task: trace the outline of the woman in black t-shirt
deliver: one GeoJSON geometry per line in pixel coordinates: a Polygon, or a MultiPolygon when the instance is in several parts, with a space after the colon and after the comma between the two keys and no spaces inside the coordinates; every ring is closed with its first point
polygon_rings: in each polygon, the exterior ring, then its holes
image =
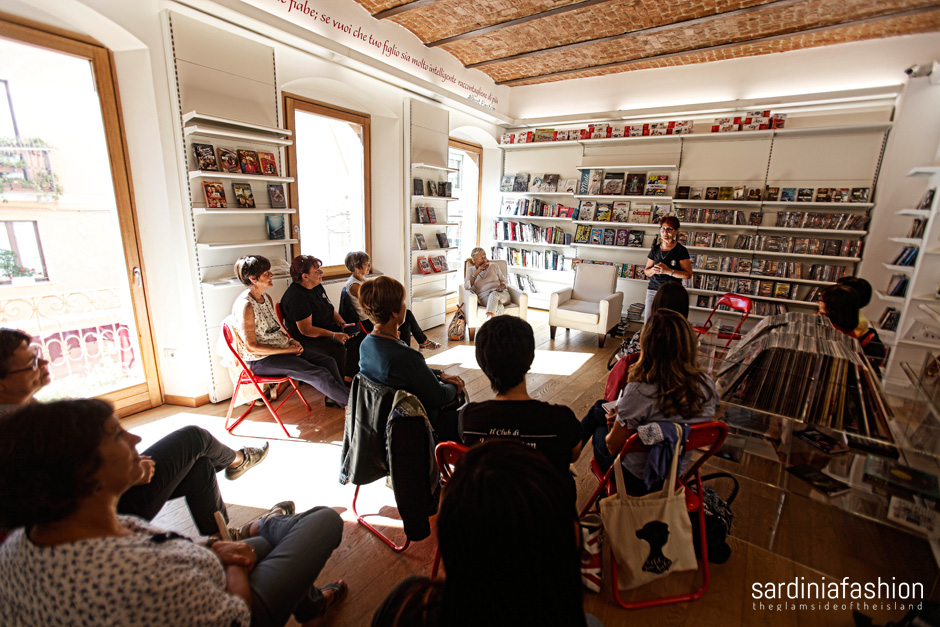
{"type": "Polygon", "coordinates": [[[692,277],[693,271],[688,249],[677,241],[681,222],[674,216],[665,216],[660,221],[660,241],[652,247],[648,255],[648,261],[644,271],[649,280],[644,311],[644,323],[648,319],[654,297],[662,284],[671,281],[679,282],[692,277]]]}

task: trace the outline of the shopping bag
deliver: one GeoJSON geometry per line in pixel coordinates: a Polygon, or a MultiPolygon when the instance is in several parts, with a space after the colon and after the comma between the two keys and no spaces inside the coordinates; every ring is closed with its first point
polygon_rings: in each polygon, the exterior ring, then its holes
{"type": "Polygon", "coordinates": [[[601,554],[602,522],[600,516],[595,513],[588,513],[580,519],[581,541],[581,581],[586,588],[595,593],[599,592],[602,579],[602,558],[601,554]]]}
{"type": "Polygon", "coordinates": [[[462,305],[458,305],[455,313],[448,327],[448,336],[449,340],[459,341],[465,339],[466,323],[466,318],[462,309],[462,305]]]}
{"type": "Polygon", "coordinates": [[[614,462],[617,493],[600,501],[600,506],[605,534],[613,552],[618,570],[618,587],[623,590],[636,588],[673,573],[697,569],[697,561],[693,543],[692,526],[686,508],[683,486],[676,487],[676,474],[683,442],[681,436],[677,442],[670,469],[662,490],[640,497],[633,497],[626,494],[621,461],[619,454],[614,462]]]}

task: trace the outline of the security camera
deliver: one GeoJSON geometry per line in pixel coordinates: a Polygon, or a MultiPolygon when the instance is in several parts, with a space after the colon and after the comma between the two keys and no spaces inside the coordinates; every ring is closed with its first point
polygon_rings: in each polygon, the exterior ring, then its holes
{"type": "Polygon", "coordinates": [[[905,70],[905,74],[912,78],[916,78],[930,76],[932,73],[934,68],[934,64],[915,64],[905,70]]]}

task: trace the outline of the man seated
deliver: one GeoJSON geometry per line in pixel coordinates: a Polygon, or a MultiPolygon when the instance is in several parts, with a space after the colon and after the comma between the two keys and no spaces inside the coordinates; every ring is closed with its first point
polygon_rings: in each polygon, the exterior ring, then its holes
{"type": "Polygon", "coordinates": [[[477,333],[475,350],[478,364],[486,375],[496,395],[493,400],[468,404],[462,411],[458,420],[458,428],[461,439],[467,446],[494,438],[510,438],[517,439],[542,453],[554,467],[569,477],[569,465],[578,458],[582,447],[580,425],[571,408],[532,399],[527,392],[525,377],[534,359],[535,345],[532,327],[524,320],[511,316],[497,316],[485,322],[477,333]]]}
{"type": "MultiPolygon", "coordinates": [[[[224,469],[226,478],[234,480],[262,461],[268,453],[267,441],[261,448],[247,447],[235,451],[222,444],[207,431],[195,426],[188,426],[167,435],[142,453],[142,466],[146,471],[138,483],[125,492],[118,505],[118,513],[135,515],[149,521],[153,519],[167,501],[184,496],[200,534],[208,536],[218,531],[213,513],[220,511],[227,519],[227,512],[218,487],[216,473],[224,469]]],[[[30,403],[37,392],[50,382],[49,362],[43,358],[39,346],[30,345],[31,337],[19,330],[0,329],[0,416],[30,403]]],[[[230,532],[239,538],[251,535],[250,525],[230,532]]]]}

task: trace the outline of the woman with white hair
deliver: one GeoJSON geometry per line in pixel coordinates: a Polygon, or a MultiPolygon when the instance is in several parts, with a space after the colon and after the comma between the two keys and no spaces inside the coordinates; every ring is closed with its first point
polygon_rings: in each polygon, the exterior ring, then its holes
{"type": "Polygon", "coordinates": [[[512,299],[506,287],[506,279],[496,264],[490,264],[483,248],[477,247],[471,251],[471,255],[468,261],[472,264],[468,272],[464,287],[476,295],[480,304],[486,306],[486,315],[488,319],[503,313],[506,305],[512,299]]]}

